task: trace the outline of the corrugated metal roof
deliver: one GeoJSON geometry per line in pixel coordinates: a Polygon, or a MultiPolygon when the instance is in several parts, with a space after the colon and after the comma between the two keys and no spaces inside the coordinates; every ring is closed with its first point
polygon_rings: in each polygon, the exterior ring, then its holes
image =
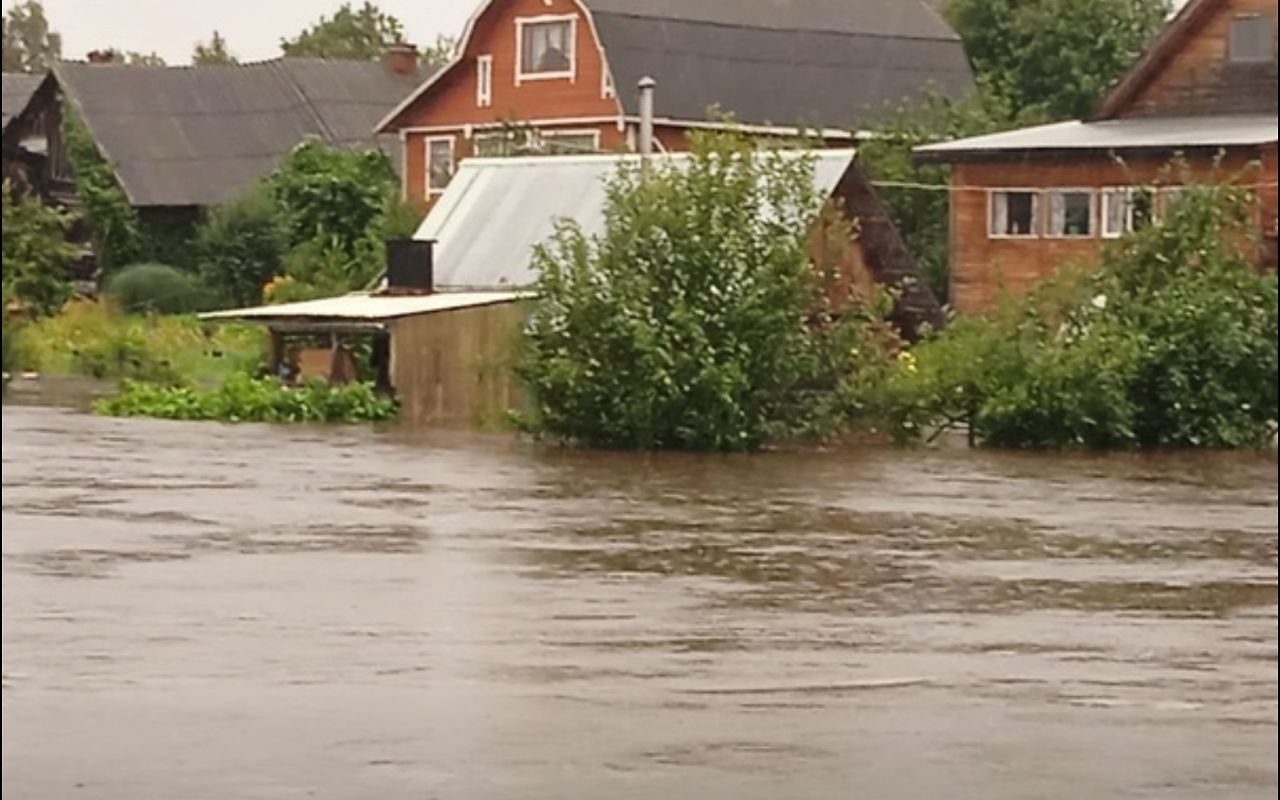
{"type": "Polygon", "coordinates": [[[466,292],[448,293],[443,292],[427,295],[405,296],[381,296],[362,293],[295,303],[205,313],[199,316],[204,320],[238,320],[258,322],[334,320],[352,322],[377,322],[400,318],[511,302],[532,296],[526,293],[512,292],[466,292]]]}
{"type": "MultiPolygon", "coordinates": [[[[534,246],[549,240],[559,219],[576,221],[588,235],[603,233],[606,182],[622,163],[639,163],[636,155],[603,155],[481,159],[464,159],[449,186],[424,221],[414,238],[435,240],[434,273],[436,286],[446,289],[506,289],[532,286],[537,278],[531,263],[534,246]]],[[[814,174],[815,188],[823,196],[831,193],[854,161],[853,150],[824,150],[811,153],[816,159],[814,174]]],[[[659,163],[680,165],[689,163],[688,153],[655,157],[659,163]]]]}
{"type": "Polygon", "coordinates": [[[398,142],[385,137],[376,141],[371,131],[381,116],[409,93],[427,74],[400,76],[378,62],[285,58],[245,65],[150,68],[61,62],[55,69],[59,82],[111,163],[132,203],[141,206],[204,206],[227,200],[275,167],[287,152],[310,136],[342,146],[383,146],[399,169],[398,142]]]}
{"type": "Polygon", "coordinates": [[[0,84],[2,97],[0,101],[1,127],[7,126],[10,120],[23,111],[46,76],[39,74],[13,73],[4,72],[0,78],[0,84]]]}
{"type": "Polygon", "coordinates": [[[935,11],[918,0],[740,0],[732,3],[704,0],[587,0],[626,114],[638,114],[636,82],[647,75],[658,81],[655,102],[658,117],[702,121],[714,106],[748,123],[865,128],[907,98],[916,97],[928,87],[953,98],[967,92],[972,84],[972,73],[961,42],[935,11]]]}
{"type": "Polygon", "coordinates": [[[1277,117],[1273,115],[1243,115],[1239,116],[1209,116],[1170,118],[1134,118],[1093,122],[1071,121],[1027,128],[918,147],[915,151],[921,157],[944,161],[947,157],[992,155],[1009,151],[1068,151],[1190,148],[1258,145],[1277,141],[1277,117]]]}

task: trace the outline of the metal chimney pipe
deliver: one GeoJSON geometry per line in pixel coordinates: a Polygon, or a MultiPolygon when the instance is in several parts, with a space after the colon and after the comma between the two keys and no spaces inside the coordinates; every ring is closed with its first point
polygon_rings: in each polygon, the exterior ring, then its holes
{"type": "Polygon", "coordinates": [[[645,169],[648,169],[648,158],[653,154],[654,140],[654,93],[656,82],[652,77],[647,76],[640,79],[638,83],[640,120],[639,135],[639,151],[644,160],[645,169]]]}

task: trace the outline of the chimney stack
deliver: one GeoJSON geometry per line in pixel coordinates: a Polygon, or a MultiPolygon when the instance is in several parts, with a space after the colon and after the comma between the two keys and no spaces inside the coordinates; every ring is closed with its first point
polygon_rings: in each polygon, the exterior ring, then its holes
{"type": "Polygon", "coordinates": [[[654,98],[656,82],[651,76],[645,76],[638,81],[640,119],[638,143],[641,159],[641,172],[643,177],[648,178],[651,169],[650,158],[653,154],[654,144],[654,98]]]}
{"type": "Polygon", "coordinates": [[[391,45],[386,51],[384,60],[388,68],[394,73],[399,75],[412,76],[416,75],[419,67],[419,52],[416,46],[410,43],[402,42],[391,45]]]}

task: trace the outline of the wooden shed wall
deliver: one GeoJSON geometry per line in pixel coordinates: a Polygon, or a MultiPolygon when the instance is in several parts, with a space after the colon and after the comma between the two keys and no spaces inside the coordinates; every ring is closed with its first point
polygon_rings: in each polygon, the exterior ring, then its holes
{"type": "Polygon", "coordinates": [[[399,319],[391,324],[391,378],[402,408],[402,420],[411,425],[463,426],[495,422],[521,402],[519,388],[511,370],[517,341],[525,316],[526,307],[524,303],[510,302],[399,319]]]}
{"type": "MultiPolygon", "coordinates": [[[[1099,188],[1154,184],[1169,164],[1163,157],[1119,163],[1101,154],[1093,158],[955,164],[951,174],[951,302],[961,312],[979,312],[989,309],[1002,292],[1021,293],[1068,261],[1096,262],[1105,241],[1100,234],[1101,197],[1095,202],[1095,235],[1085,238],[992,238],[988,235],[989,189],[1099,188]]],[[[1246,148],[1230,153],[1216,169],[1210,156],[1190,161],[1192,176],[1201,179],[1239,177],[1245,183],[1276,183],[1275,145],[1266,149],[1246,148]],[[1265,166],[1260,170],[1255,164],[1260,158],[1265,166]]],[[[1276,190],[1261,188],[1256,224],[1261,232],[1273,225],[1276,214],[1276,190]]]]}
{"type": "Polygon", "coordinates": [[[1250,63],[1231,63],[1228,58],[1228,39],[1232,20],[1237,16],[1260,15],[1269,16],[1273,27],[1273,42],[1278,0],[1221,0],[1187,36],[1173,45],[1163,63],[1152,64],[1152,75],[1118,111],[1117,116],[1176,116],[1194,114],[1257,113],[1275,112],[1277,108],[1277,63],[1274,57],[1268,62],[1250,63]]]}

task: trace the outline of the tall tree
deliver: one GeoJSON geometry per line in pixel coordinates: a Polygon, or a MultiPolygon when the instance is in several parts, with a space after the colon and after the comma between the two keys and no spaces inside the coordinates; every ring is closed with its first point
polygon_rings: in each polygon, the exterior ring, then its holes
{"type": "Polygon", "coordinates": [[[374,3],[366,1],[358,10],[354,10],[350,2],[344,3],[332,17],[324,17],[292,39],[281,39],[281,49],[286,56],[304,56],[339,59],[374,60],[380,58],[388,46],[403,41],[403,30],[401,22],[393,16],[382,12],[374,3]]]}
{"type": "Polygon", "coordinates": [[[227,46],[226,39],[215,29],[209,42],[197,42],[193,51],[192,58],[193,65],[222,65],[238,63],[238,59],[232,54],[227,46]]]}
{"type": "Polygon", "coordinates": [[[2,58],[4,71],[40,72],[46,70],[61,57],[62,42],[60,34],[51,30],[41,0],[26,0],[12,7],[3,19],[3,43],[2,58]]]}
{"type": "Polygon", "coordinates": [[[952,0],[945,9],[948,18],[963,40],[983,90],[998,94],[1014,113],[1034,112],[1057,118],[1084,116],[1098,99],[1134,62],[1163,25],[1170,9],[1169,0],[952,0]]]}

